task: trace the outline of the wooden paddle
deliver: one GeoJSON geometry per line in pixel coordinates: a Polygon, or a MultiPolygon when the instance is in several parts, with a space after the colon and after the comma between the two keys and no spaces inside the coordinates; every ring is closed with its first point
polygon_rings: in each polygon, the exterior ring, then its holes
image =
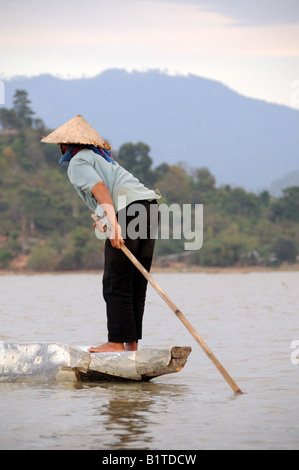
{"type": "MultiPolygon", "coordinates": [[[[121,244],[121,249],[124,254],[128,257],[135,266],[143,275],[163,299],[182,322],[206,354],[214,364],[218,370],[236,394],[243,394],[242,390],[238,386],[229,374],[216,357],[189,322],[183,314],[155,281],[150,274],[124,244],[121,244]]],[[[91,215],[94,220],[98,220],[95,215],[91,215]]]]}
{"type": "Polygon", "coordinates": [[[149,273],[136,258],[124,244],[121,244],[121,249],[125,254],[132,262],[135,266],[143,275],[159,294],[182,322],[206,354],[211,360],[233,390],[236,394],[240,394],[244,393],[241,390],[226,370],[208,347],[189,322],[183,314],[172,301],[155,281],[149,273]]]}

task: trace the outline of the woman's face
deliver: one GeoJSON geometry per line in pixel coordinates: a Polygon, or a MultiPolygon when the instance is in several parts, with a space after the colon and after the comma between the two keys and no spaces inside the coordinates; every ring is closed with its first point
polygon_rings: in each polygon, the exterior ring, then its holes
{"type": "Polygon", "coordinates": [[[59,149],[62,155],[67,151],[68,147],[66,144],[59,144],[59,149]]]}

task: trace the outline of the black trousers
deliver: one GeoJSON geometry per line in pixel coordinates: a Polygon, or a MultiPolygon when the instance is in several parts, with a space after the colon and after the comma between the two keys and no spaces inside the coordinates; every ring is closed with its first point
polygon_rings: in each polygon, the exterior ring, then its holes
{"type": "MultiPolygon", "coordinates": [[[[108,336],[108,342],[128,342],[137,341],[142,338],[142,326],[147,287],[147,281],[128,258],[121,250],[112,247],[109,238],[105,243],[105,263],[103,279],[103,294],[106,305],[108,336]]],[[[118,219],[126,246],[135,256],[148,272],[151,267],[158,226],[158,203],[154,201],[138,201],[131,204],[117,214],[118,219]],[[136,210],[136,215],[130,215],[136,210]]]]}

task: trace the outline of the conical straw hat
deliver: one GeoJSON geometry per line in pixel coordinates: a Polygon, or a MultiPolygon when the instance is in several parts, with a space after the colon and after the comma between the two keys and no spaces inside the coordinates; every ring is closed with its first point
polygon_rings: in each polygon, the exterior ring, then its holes
{"type": "Polygon", "coordinates": [[[41,142],[47,143],[66,144],[78,144],[93,145],[107,149],[111,148],[109,144],[102,139],[102,138],[93,128],[81,115],[77,115],[55,130],[47,136],[42,138],[41,142]]]}

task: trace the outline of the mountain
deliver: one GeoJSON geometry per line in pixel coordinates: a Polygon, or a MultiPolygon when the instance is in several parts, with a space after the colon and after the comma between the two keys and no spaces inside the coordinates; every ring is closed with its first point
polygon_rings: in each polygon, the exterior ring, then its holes
{"type": "Polygon", "coordinates": [[[12,97],[16,89],[25,89],[29,94],[36,116],[41,118],[49,128],[54,129],[77,114],[82,114],[111,145],[116,151],[123,143],[143,141],[150,146],[154,167],[163,162],[171,164],[184,162],[190,167],[208,167],[216,178],[217,184],[228,184],[242,186],[247,190],[257,191],[269,187],[270,183],[290,172],[299,169],[299,149],[298,145],[299,111],[294,109],[243,96],[230,89],[219,82],[192,75],[186,76],[171,76],[155,70],[144,72],[129,72],[112,68],[92,78],[63,79],[47,75],[32,77],[15,77],[5,82],[5,107],[12,107],[12,97]]]}

